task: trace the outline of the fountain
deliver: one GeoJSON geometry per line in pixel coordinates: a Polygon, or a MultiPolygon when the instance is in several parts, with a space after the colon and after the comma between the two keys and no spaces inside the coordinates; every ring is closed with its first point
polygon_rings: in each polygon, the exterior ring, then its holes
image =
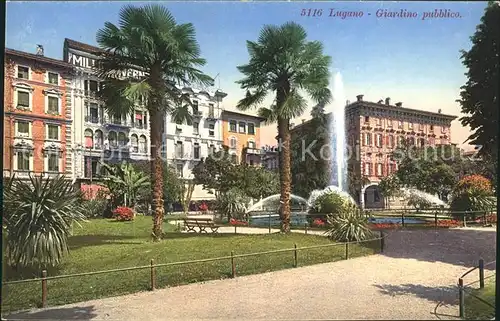
{"type": "Polygon", "coordinates": [[[409,197],[413,195],[420,197],[427,200],[430,203],[435,206],[443,206],[443,207],[447,206],[447,204],[437,196],[432,194],[421,191],[414,188],[401,188],[401,191],[405,197],[409,197]]]}
{"type": "Polygon", "coordinates": [[[330,185],[337,186],[340,191],[347,191],[347,169],[346,162],[345,115],[345,98],[341,73],[337,72],[334,77],[333,82],[333,88],[332,92],[333,98],[333,103],[325,110],[331,114],[329,128],[330,126],[330,142],[332,153],[332,170],[330,180],[330,185]]]}
{"type": "Polygon", "coordinates": [[[324,194],[331,193],[333,192],[339,194],[339,195],[355,204],[357,203],[355,201],[350,194],[342,190],[338,187],[334,185],[330,185],[325,188],[326,189],[320,190],[313,190],[310,195],[309,200],[308,198],[307,203],[309,207],[313,206],[315,202],[318,197],[324,194]]]}
{"type": "MultiPolygon", "coordinates": [[[[279,211],[281,195],[279,194],[275,194],[261,200],[249,208],[246,212],[249,217],[251,225],[261,225],[266,226],[271,225],[275,226],[280,224],[281,220],[280,221],[279,211]]],[[[308,209],[308,203],[306,199],[296,195],[290,194],[290,208],[291,206],[290,223],[293,225],[298,225],[303,226],[307,221],[306,216],[308,209]]]]}

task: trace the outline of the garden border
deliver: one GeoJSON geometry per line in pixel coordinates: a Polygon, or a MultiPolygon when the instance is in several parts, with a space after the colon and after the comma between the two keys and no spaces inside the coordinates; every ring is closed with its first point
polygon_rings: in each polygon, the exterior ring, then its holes
{"type": "Polygon", "coordinates": [[[304,247],[298,247],[295,243],[293,248],[266,251],[241,254],[235,254],[232,250],[230,256],[226,256],[211,258],[195,260],[155,264],[154,259],[151,260],[149,265],[107,270],[70,274],[65,275],[47,276],[47,270],[41,272],[41,278],[37,278],[2,282],[2,286],[7,285],[11,285],[34,282],[41,282],[42,308],[46,308],[48,298],[47,281],[51,280],[67,278],[102,274],[127,271],[136,270],[150,269],[150,290],[154,291],[156,287],[156,267],[162,267],[208,262],[230,260],[231,264],[231,278],[237,277],[235,259],[240,258],[257,256],[267,254],[289,252],[293,252],[293,267],[298,267],[298,251],[326,247],[341,246],[345,246],[345,260],[349,259],[349,244],[354,244],[367,243],[380,240],[380,253],[384,252],[386,234],[380,230],[380,236],[368,240],[316,245],[304,247]]]}

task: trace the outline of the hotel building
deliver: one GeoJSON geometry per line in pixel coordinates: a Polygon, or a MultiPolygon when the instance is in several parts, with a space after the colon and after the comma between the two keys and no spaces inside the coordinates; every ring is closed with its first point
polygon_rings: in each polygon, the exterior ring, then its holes
{"type": "MultiPolygon", "coordinates": [[[[148,127],[149,117],[145,107],[138,103],[133,114],[112,117],[106,113],[103,103],[97,97],[97,93],[101,87],[100,80],[94,68],[100,52],[99,48],[66,38],[64,42],[63,57],[64,61],[74,67],[75,75],[71,90],[71,102],[74,107],[72,115],[73,123],[72,137],[73,145],[73,162],[74,166],[73,179],[85,186],[101,176],[100,161],[112,163],[124,160],[148,160],[150,151],[149,131],[148,127]]],[[[140,71],[132,70],[120,76],[137,78],[144,74],[140,71]]]]}
{"type": "MultiPolygon", "coordinates": [[[[223,99],[228,95],[220,90],[213,92],[205,90],[201,90],[190,88],[183,88],[182,91],[188,93],[193,104],[193,120],[191,126],[184,123],[176,123],[172,120],[172,116],[167,114],[165,117],[165,124],[163,137],[167,162],[176,168],[180,177],[190,180],[194,178],[192,174],[192,169],[201,159],[222,148],[223,141],[221,115],[223,108],[223,99]]],[[[192,201],[209,200],[214,198],[214,194],[211,194],[204,190],[201,185],[196,185],[192,195],[192,201]]]]}
{"type": "Polygon", "coordinates": [[[71,145],[72,141],[71,128],[73,107],[69,90],[72,84],[72,66],[62,61],[45,57],[43,51],[43,47],[38,46],[36,54],[9,49],[5,49],[4,80],[5,78],[4,97],[4,166],[3,172],[4,176],[28,177],[29,174],[48,176],[65,174],[70,176],[72,171],[71,145]]]}
{"type": "Polygon", "coordinates": [[[245,114],[233,111],[224,110],[222,113],[222,129],[224,146],[225,145],[229,147],[229,152],[233,157],[236,162],[245,163],[252,165],[260,166],[261,164],[263,152],[260,146],[260,124],[267,119],[261,117],[245,114]]]}

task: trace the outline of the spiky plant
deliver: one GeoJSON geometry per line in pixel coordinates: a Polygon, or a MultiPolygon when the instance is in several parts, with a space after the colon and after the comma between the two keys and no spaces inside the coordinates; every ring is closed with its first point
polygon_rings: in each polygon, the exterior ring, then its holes
{"type": "Polygon", "coordinates": [[[30,176],[29,180],[12,179],[3,192],[5,207],[8,211],[6,219],[7,242],[6,255],[9,264],[18,267],[52,267],[57,265],[68,251],[68,236],[70,235],[72,223],[84,220],[84,216],[81,209],[81,195],[79,191],[75,191],[70,181],[63,176],[45,179],[41,176],[30,176]]]}
{"type": "Polygon", "coordinates": [[[340,242],[361,241],[368,239],[374,235],[368,225],[368,219],[361,209],[360,209],[354,204],[350,202],[346,202],[341,211],[336,215],[330,215],[327,217],[327,221],[331,228],[325,232],[328,236],[330,238],[340,242]]]}

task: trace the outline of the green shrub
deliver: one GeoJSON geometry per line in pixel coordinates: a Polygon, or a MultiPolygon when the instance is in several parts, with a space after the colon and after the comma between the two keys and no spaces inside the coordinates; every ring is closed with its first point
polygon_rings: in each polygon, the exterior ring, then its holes
{"type": "Polygon", "coordinates": [[[357,207],[357,205],[350,202],[346,202],[345,206],[343,206],[337,215],[328,215],[327,219],[330,226],[330,228],[326,233],[328,237],[338,242],[361,241],[366,240],[373,236],[373,234],[368,224],[368,219],[362,210],[357,207]]]}
{"type": "Polygon", "coordinates": [[[241,217],[245,214],[246,207],[249,202],[249,198],[245,196],[245,195],[241,190],[237,189],[232,189],[227,192],[219,195],[216,201],[216,208],[219,213],[229,218],[236,217],[241,217]]]}
{"type": "Polygon", "coordinates": [[[335,214],[339,213],[343,211],[343,207],[349,202],[339,194],[335,192],[326,193],[321,195],[315,200],[312,213],[327,214],[335,214]]]}
{"type": "Polygon", "coordinates": [[[82,203],[82,211],[84,215],[88,218],[94,218],[103,217],[105,211],[108,204],[108,200],[107,200],[104,192],[100,191],[98,191],[97,196],[93,199],[87,200],[83,200],[82,203]]]}

